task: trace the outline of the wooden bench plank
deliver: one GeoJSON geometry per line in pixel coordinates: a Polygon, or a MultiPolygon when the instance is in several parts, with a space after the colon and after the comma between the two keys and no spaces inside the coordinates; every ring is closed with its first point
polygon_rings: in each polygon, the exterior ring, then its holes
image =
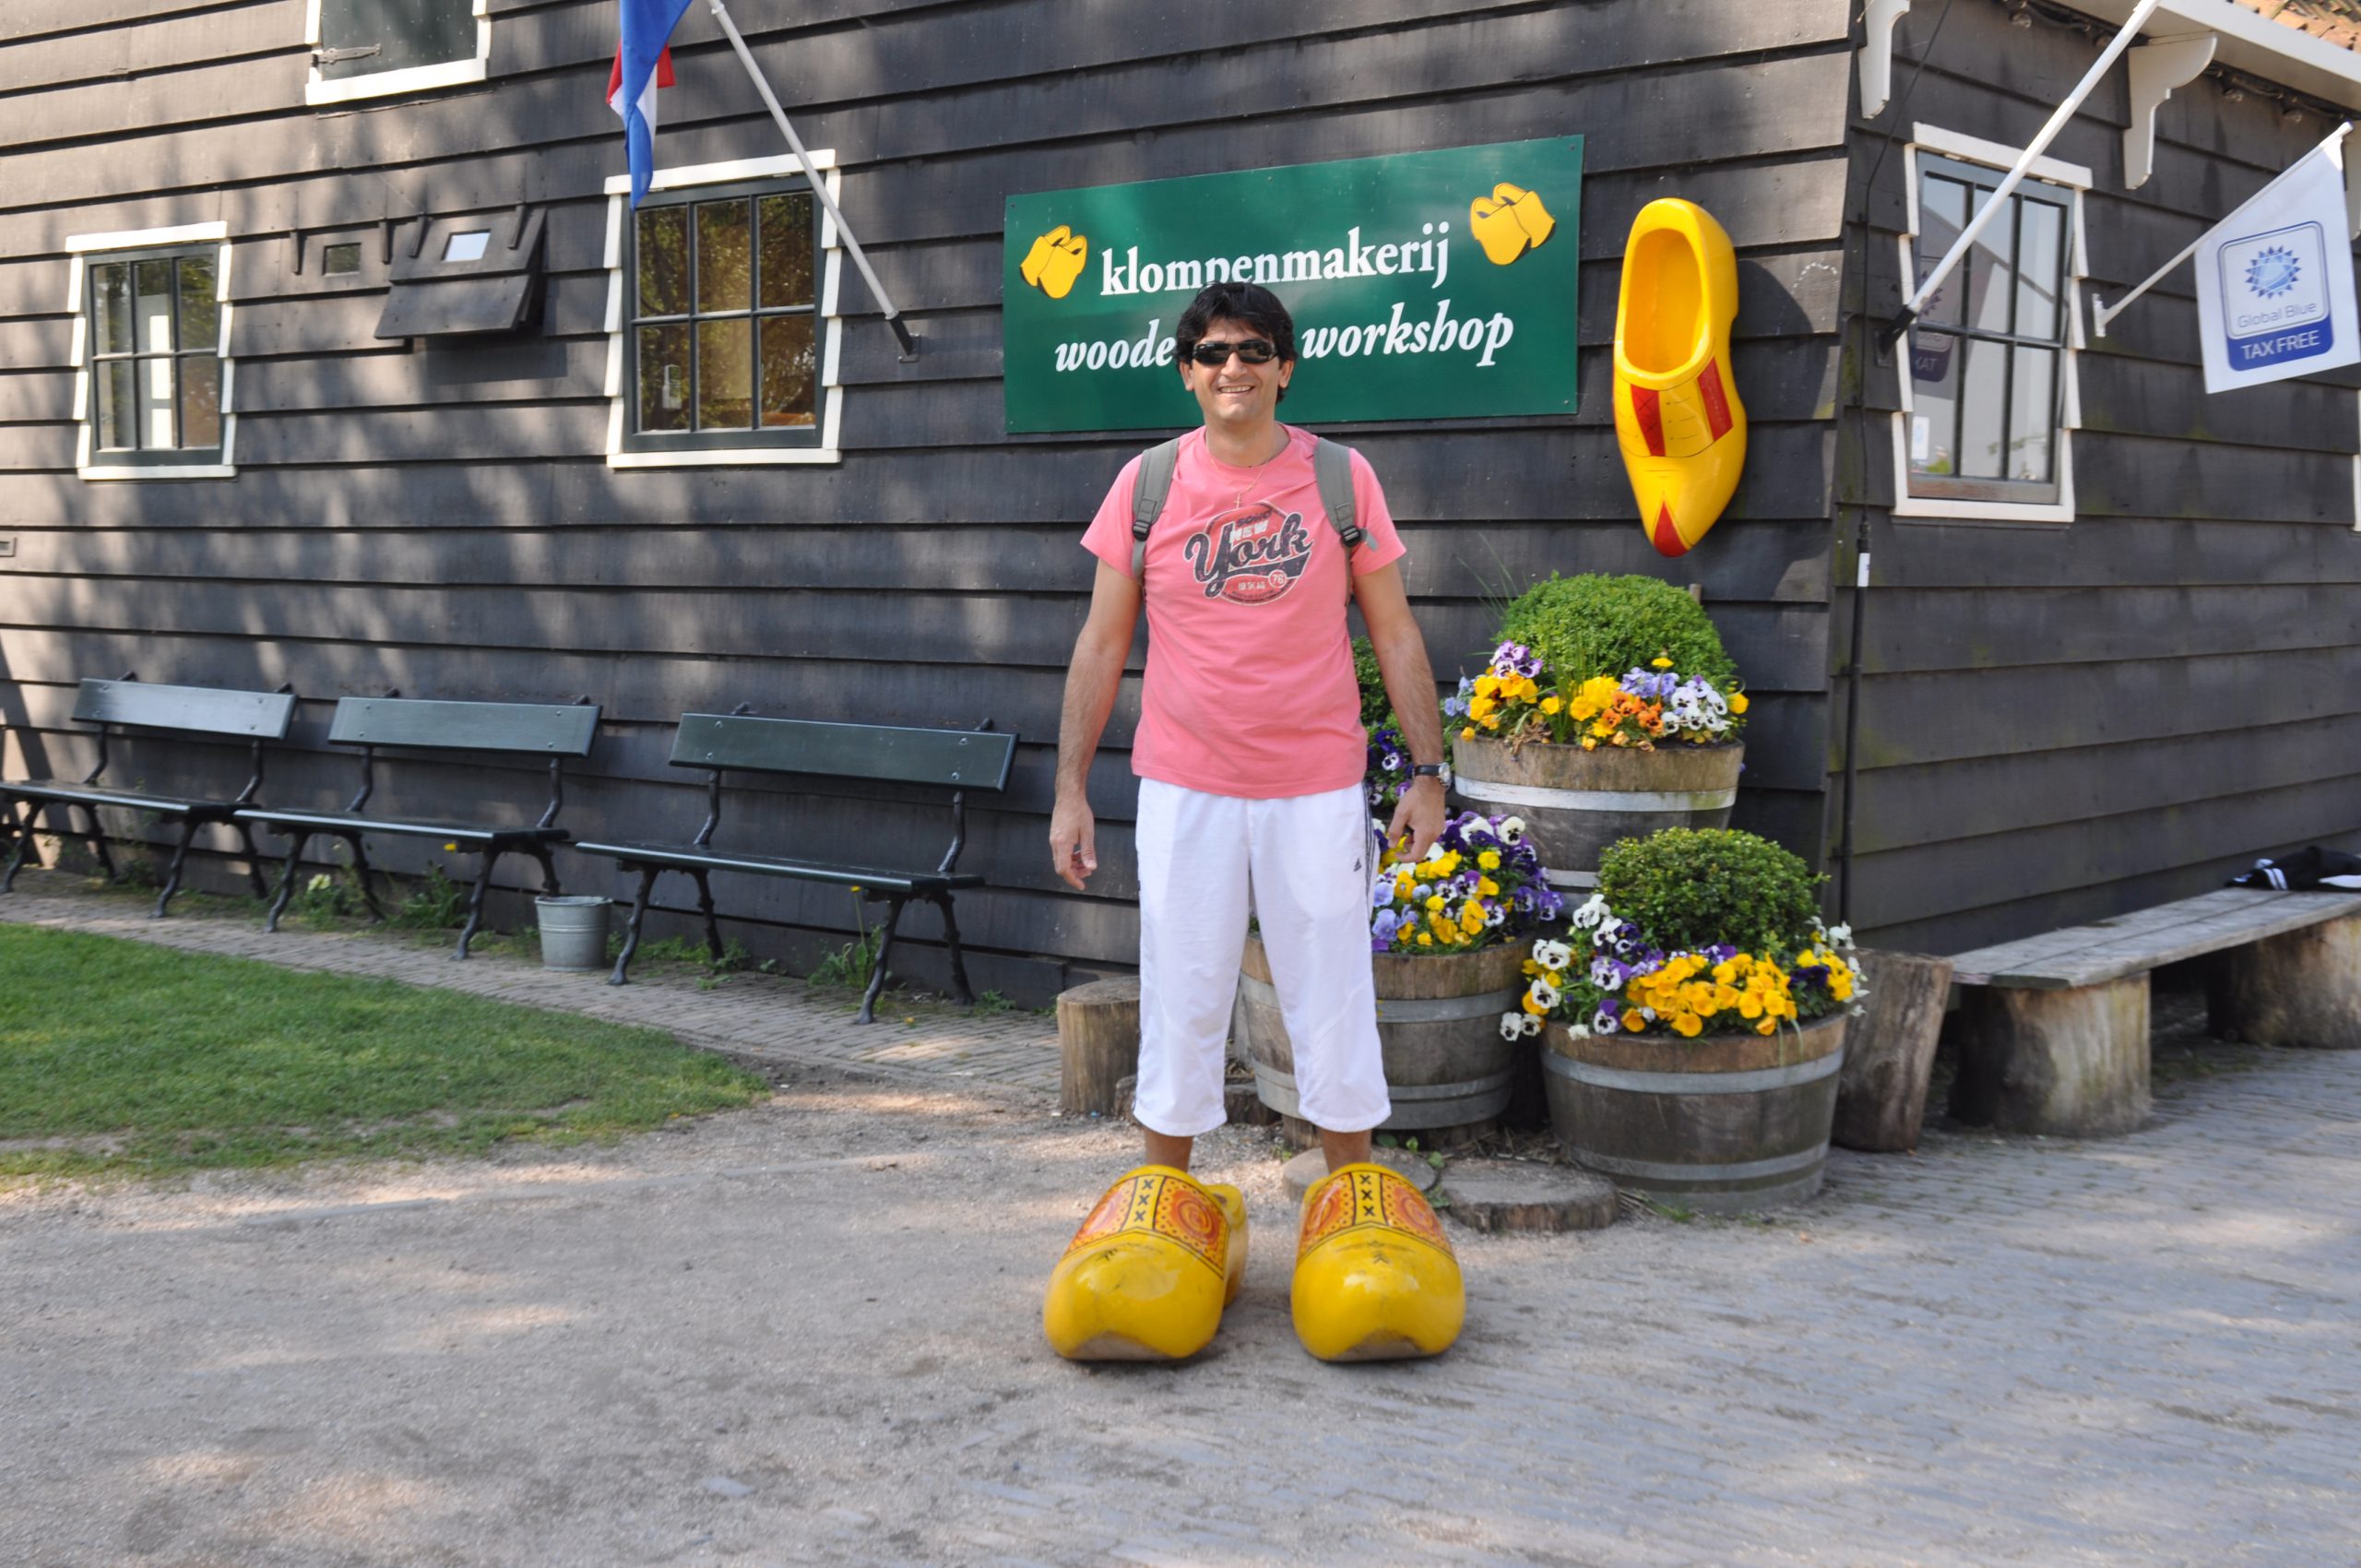
{"type": "Polygon", "coordinates": [[[2361,910],[2361,895],[2324,891],[2283,892],[2270,889],[2226,888],[2142,913],[2155,917],[2131,928],[2082,927],[2058,936],[2081,938],[2095,931],[2103,940],[2063,943],[2033,939],[1955,956],[1955,983],[2023,989],[2070,989],[2104,983],[2166,965],[2271,937],[2361,910]]]}

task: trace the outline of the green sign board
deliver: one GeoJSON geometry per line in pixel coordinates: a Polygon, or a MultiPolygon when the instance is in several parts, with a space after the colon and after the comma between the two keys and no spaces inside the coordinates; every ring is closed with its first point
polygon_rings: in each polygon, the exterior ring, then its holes
{"type": "Polygon", "coordinates": [[[1005,205],[1003,315],[1006,426],[1012,434],[1193,426],[1201,416],[1173,366],[1173,334],[1180,315],[1203,286],[1229,279],[1263,283],[1286,303],[1296,323],[1299,362],[1282,414],[1290,421],[1315,424],[1574,412],[1582,140],[1579,136],[1014,196],[1005,205]]]}

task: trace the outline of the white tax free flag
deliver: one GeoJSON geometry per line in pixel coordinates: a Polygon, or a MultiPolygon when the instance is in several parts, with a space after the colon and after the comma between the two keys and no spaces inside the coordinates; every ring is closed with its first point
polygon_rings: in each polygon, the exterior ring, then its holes
{"type": "Polygon", "coordinates": [[[2356,319],[2355,291],[2347,222],[2340,133],[2316,148],[2200,239],[2193,257],[2207,393],[2305,375],[2361,362],[2361,319],[2356,319]]]}

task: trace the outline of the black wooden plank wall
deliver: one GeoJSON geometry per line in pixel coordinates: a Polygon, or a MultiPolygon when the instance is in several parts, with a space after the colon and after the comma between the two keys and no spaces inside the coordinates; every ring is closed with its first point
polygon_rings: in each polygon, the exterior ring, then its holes
{"type": "MultiPolygon", "coordinates": [[[[2348,371],[2208,397],[2202,389],[2192,276],[2184,265],[2078,355],[2082,427],[2072,437],[2078,515],[2072,524],[2001,527],[1892,517],[1893,369],[1872,367],[1867,424],[1847,418],[1839,451],[1845,497],[1870,506],[1874,578],[1866,613],[1853,911],[1867,941],[1954,952],[2204,891],[2260,855],[2315,841],[2352,846],[2361,833],[2361,534],[2355,530],[2361,376],[2348,371]]],[[[2260,92],[2233,101],[2212,77],[2177,89],[2159,115],[2152,179],[2136,192],[2123,188],[2126,82],[2118,65],[2060,135],[2051,153],[2094,172],[2085,214],[2089,274],[2082,297],[2121,295],[2333,128],[2317,111],[2293,122],[2260,92]]],[[[1882,138],[1916,121],[2023,147],[2088,66],[2107,37],[2067,30],[2042,14],[2017,30],[1998,0],[1954,0],[1912,100],[1857,131],[1855,213],[1882,138]]],[[[1869,194],[1868,301],[1877,322],[1896,310],[1904,163],[1896,142],[1869,194]]],[[[1896,95],[1911,78],[1942,7],[1918,6],[1897,33],[1896,95]]],[[[1842,507],[1838,530],[1847,583],[1854,508],[1842,507]]],[[[1832,756],[1841,755],[1844,685],[1834,689],[1832,756]]],[[[1854,596],[1845,593],[1831,634],[1844,646],[1854,596]]]]}
{"type": "MultiPolygon", "coordinates": [[[[1135,953],[1127,746],[1137,697],[1128,683],[1094,778],[1105,866],[1089,897],[1068,897],[1047,873],[1043,843],[1061,679],[1089,577],[1075,537],[1136,438],[1009,441],[1000,431],[999,221],[1007,193],[1580,132],[1588,137],[1580,418],[1346,432],[1374,461],[1411,548],[1410,581],[1442,677],[1481,661],[1498,594],[1556,570],[1650,571],[1702,588],[1760,698],[1741,818],[1819,854],[1825,766],[1829,494],[1845,167],[1845,0],[1596,0],[1576,6],[1410,0],[1190,5],[829,0],[741,16],[807,144],[836,149],[847,210],[927,347],[906,367],[848,266],[841,466],[611,471],[604,462],[605,177],[622,171],[622,137],[602,99],[613,23],[608,0],[496,0],[486,86],[312,112],[303,107],[303,0],[199,7],[107,0],[15,0],[0,22],[0,707],[11,769],[71,767],[89,753],[65,719],[77,675],[295,687],[304,697],[298,752],[272,773],[273,798],[326,800],[348,788],[348,763],[322,747],[329,700],[347,693],[603,702],[611,725],[567,813],[577,832],[691,828],[700,802],[663,764],[675,714],[747,702],[770,714],[967,725],[987,715],[1026,738],[1008,799],[977,814],[967,860],[996,885],[961,911],[981,984],[1040,998],[1070,970],[1125,968],[1135,953]],[[216,482],[85,483],[74,474],[66,235],[221,219],[233,235],[238,478],[216,482]],[[1622,237],[1640,205],[1665,193],[1699,198],[1731,230],[1745,260],[1737,381],[1755,421],[1750,476],[1727,522],[1688,561],[1661,562],[1637,529],[1611,433],[1607,356],[1622,237]],[[520,198],[547,205],[551,287],[545,338],[412,350],[372,339],[386,284],[374,227],[382,218],[501,208],[520,198]],[[362,240],[360,276],[323,278],[320,247],[362,240]],[[306,268],[292,272],[288,231],[306,236],[306,268]]],[[[777,137],[709,18],[694,8],[682,27],[658,157],[667,166],[774,153],[777,137]]],[[[924,843],[942,825],[907,802],[774,798],[735,811],[731,828],[817,848],[862,835],[924,843]]],[[[727,906],[771,922],[749,945],[808,956],[850,923],[838,894],[765,885],[724,888],[727,906]]],[[[535,779],[427,770],[388,778],[387,810],[445,790],[529,799],[535,779]]],[[[124,777],[205,777],[206,763],[155,746],[133,750],[124,777]]]]}

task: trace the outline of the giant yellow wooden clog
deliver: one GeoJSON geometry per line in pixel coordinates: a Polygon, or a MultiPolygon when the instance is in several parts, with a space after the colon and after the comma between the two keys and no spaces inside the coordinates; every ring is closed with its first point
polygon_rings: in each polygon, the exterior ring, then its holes
{"type": "Polygon", "coordinates": [[[1438,1354],[1454,1343],[1465,1319],[1465,1289],[1461,1270],[1431,1206],[1406,1179],[1379,1164],[1351,1164],[1330,1174],[1306,1194],[1292,1292],[1293,1321],[1300,1341],[1314,1357],[1330,1361],[1414,1358],[1438,1354]]]}
{"type": "Polygon", "coordinates": [[[1729,335],[1737,310],[1738,283],[1733,246],[1724,229],[1703,208],[1683,199],[1663,198],[1649,203],[1635,219],[1627,245],[1614,341],[1613,409],[1618,439],[1647,535],[1660,553],[1677,557],[1696,545],[1726,506],[1738,483],[1745,455],[1747,421],[1730,370],[1729,335]]]}
{"type": "Polygon", "coordinates": [[[1060,1356],[1077,1360],[1178,1360],[1202,1350],[1216,1331],[1224,1306],[1237,1296],[1246,1262],[1247,1230],[1243,1197],[1236,1186],[1201,1184],[1175,1168],[1151,1165],[1134,1169],[1109,1188],[1078,1229],[1050,1279],[1044,1304],[1045,1335],[1060,1356]]]}

